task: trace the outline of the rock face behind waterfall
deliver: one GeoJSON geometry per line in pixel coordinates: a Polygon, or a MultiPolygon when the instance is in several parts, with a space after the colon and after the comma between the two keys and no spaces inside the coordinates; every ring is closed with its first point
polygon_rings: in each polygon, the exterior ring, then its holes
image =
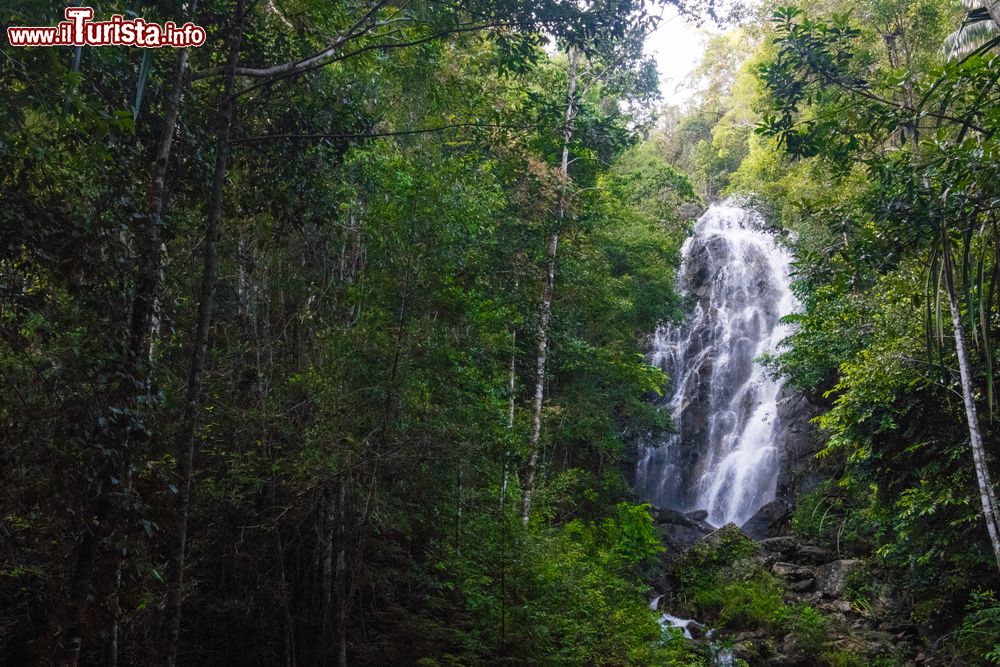
{"type": "Polygon", "coordinates": [[[755,211],[730,201],[711,206],[697,222],[694,233],[685,243],[678,287],[690,301],[690,314],[683,322],[658,329],[652,343],[652,360],[666,371],[672,380],[672,391],[661,407],[671,412],[678,431],[644,448],[639,457],[635,478],[635,492],[653,504],[686,512],[705,509],[711,525],[742,524],[778,495],[780,486],[791,488],[794,475],[781,472],[787,454],[796,459],[797,441],[806,439],[808,410],[803,400],[782,389],[782,380],[770,377],[756,360],[762,354],[775,352],[789,328],[778,321],[796,307],[789,286],[789,257],[755,211]]]}

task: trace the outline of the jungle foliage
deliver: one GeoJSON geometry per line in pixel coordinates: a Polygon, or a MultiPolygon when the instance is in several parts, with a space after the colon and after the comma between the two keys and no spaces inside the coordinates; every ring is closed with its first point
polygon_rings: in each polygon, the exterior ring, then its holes
{"type": "MultiPolygon", "coordinates": [[[[672,281],[687,220],[678,211],[697,199],[689,180],[641,143],[656,94],[655,68],[642,55],[642,37],[657,20],[639,3],[480,2],[434,3],[280,1],[98,4],[97,17],[134,12],[150,21],[193,21],[209,31],[205,46],[188,51],[111,48],[2,48],[0,68],[0,437],[0,662],[7,664],[526,664],[651,664],[666,649],[637,572],[661,551],[646,508],[628,501],[625,456],[638,437],[670,426],[646,399],[664,390],[666,378],[643,360],[640,338],[680,312],[672,281]],[[547,241],[557,223],[561,234],[542,377],[540,460],[529,526],[521,524],[519,480],[527,458],[547,241]],[[574,91],[565,53],[580,54],[574,91]],[[571,159],[567,174],[558,169],[564,148],[571,159]]],[[[3,25],[48,25],[61,18],[62,6],[38,0],[3,6],[3,25]]]]}

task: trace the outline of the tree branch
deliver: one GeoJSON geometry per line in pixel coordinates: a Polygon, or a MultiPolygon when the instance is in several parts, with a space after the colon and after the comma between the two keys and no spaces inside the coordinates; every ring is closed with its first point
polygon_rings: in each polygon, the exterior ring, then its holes
{"type": "Polygon", "coordinates": [[[469,123],[455,123],[432,127],[407,130],[361,133],[282,133],[252,136],[233,139],[232,143],[249,143],[284,140],[327,139],[356,139],[407,136],[442,132],[452,129],[469,128],[492,129],[527,130],[544,129],[542,125],[526,125],[522,126],[497,124],[469,123]]]}
{"type": "MultiPolygon", "coordinates": [[[[300,60],[263,68],[257,68],[237,67],[235,74],[239,76],[261,78],[268,78],[285,74],[293,74],[324,62],[333,55],[347,42],[363,35],[378,27],[378,22],[374,22],[365,27],[377,13],[381,9],[387,4],[389,0],[378,0],[375,4],[366,12],[346,31],[335,38],[324,50],[300,60]]],[[[191,74],[192,81],[219,75],[223,72],[224,67],[219,66],[191,74]]]]}

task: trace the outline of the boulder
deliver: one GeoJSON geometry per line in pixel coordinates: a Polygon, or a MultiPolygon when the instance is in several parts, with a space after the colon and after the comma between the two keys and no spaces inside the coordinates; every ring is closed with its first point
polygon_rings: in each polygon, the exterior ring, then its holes
{"type": "Polygon", "coordinates": [[[668,559],[675,558],[713,531],[713,527],[706,523],[676,510],[653,506],[650,511],[667,551],[665,555],[668,559]]]}
{"type": "Polygon", "coordinates": [[[651,506],[650,513],[655,523],[660,524],[667,523],[688,526],[695,526],[696,522],[688,518],[688,516],[682,512],[665,507],[651,506]]]}
{"type": "Polygon", "coordinates": [[[709,630],[702,624],[692,620],[688,623],[687,628],[693,639],[700,639],[705,638],[708,634],[709,630]]]}
{"type": "Polygon", "coordinates": [[[811,591],[815,588],[816,581],[812,578],[791,582],[788,586],[788,589],[796,593],[806,593],[811,591]]]}
{"type": "Polygon", "coordinates": [[[682,203],[677,210],[679,217],[694,220],[701,216],[707,209],[699,204],[690,202],[682,203]]]}
{"type": "Polygon", "coordinates": [[[671,524],[705,531],[707,533],[716,529],[705,521],[708,514],[704,509],[686,513],[666,507],[651,506],[650,512],[655,524],[671,524]]]}
{"type": "Polygon", "coordinates": [[[761,547],[765,551],[786,555],[796,552],[799,548],[799,543],[795,537],[784,535],[765,539],[760,542],[761,547]]]}
{"type": "Polygon", "coordinates": [[[835,600],[828,602],[817,602],[815,606],[821,611],[828,614],[848,614],[853,613],[853,608],[850,602],[846,600],[835,600]]]}
{"type": "Polygon", "coordinates": [[[878,631],[871,631],[864,637],[867,642],[867,654],[874,656],[889,655],[894,649],[893,637],[887,633],[878,631]]]}
{"type": "Polygon", "coordinates": [[[695,510],[697,511],[688,512],[685,516],[695,522],[700,524],[706,522],[709,513],[705,510],[695,510]]]}
{"type": "Polygon", "coordinates": [[[828,549],[815,545],[802,545],[796,552],[794,560],[801,563],[820,564],[828,563],[834,560],[832,553],[828,549]]]}
{"type": "Polygon", "coordinates": [[[841,559],[828,563],[817,568],[817,581],[818,589],[825,596],[831,598],[840,598],[843,594],[848,577],[862,565],[862,561],[854,559],[841,559]]]}
{"type": "Polygon", "coordinates": [[[703,538],[706,533],[700,529],[674,524],[659,524],[658,530],[662,542],[666,548],[665,557],[669,560],[677,558],[703,538]]]}
{"type": "Polygon", "coordinates": [[[771,568],[773,573],[783,577],[789,581],[800,581],[808,579],[812,579],[816,576],[811,568],[784,562],[777,562],[771,568]]]}
{"type": "Polygon", "coordinates": [[[732,647],[733,657],[741,661],[746,664],[751,664],[758,657],[759,651],[754,641],[748,640],[737,640],[732,647]]]}
{"type": "Polygon", "coordinates": [[[758,541],[777,536],[783,533],[790,517],[790,507],[783,499],[777,499],[766,504],[757,511],[741,528],[748,537],[758,541]]]}
{"type": "Polygon", "coordinates": [[[778,654],[769,660],[766,664],[775,666],[790,667],[801,665],[816,665],[815,657],[799,640],[795,635],[789,632],[783,639],[780,645],[778,654]]]}

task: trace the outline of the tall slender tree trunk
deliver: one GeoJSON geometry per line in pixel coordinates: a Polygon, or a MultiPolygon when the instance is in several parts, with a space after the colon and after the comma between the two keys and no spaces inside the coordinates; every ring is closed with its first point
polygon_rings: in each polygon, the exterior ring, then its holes
{"type": "Polygon", "coordinates": [[[346,529],[345,525],[346,513],[346,482],[343,472],[338,480],[337,489],[336,533],[337,549],[334,583],[336,587],[337,596],[336,642],[337,648],[337,667],[347,667],[347,614],[348,598],[346,576],[346,529]]]}
{"type": "MultiPolygon", "coordinates": [[[[112,589],[109,601],[110,625],[107,634],[107,639],[105,649],[105,667],[117,667],[120,650],[120,628],[121,606],[120,596],[124,563],[127,553],[127,542],[125,546],[114,548],[114,562],[112,570],[112,589]]],[[[133,477],[131,469],[126,471],[127,476],[126,487],[126,495],[131,495],[133,487],[133,477]]]]}
{"type": "MultiPolygon", "coordinates": [[[[186,47],[179,51],[173,90],[166,104],[163,123],[153,165],[151,182],[148,198],[148,209],[139,243],[140,252],[139,263],[140,268],[132,307],[129,349],[133,356],[132,363],[140,363],[148,359],[151,342],[150,330],[154,317],[156,298],[161,281],[163,257],[161,231],[166,205],[166,180],[170,156],[184,92],[187,84],[189,52],[186,47]]],[[[189,14],[193,17],[197,9],[197,0],[191,6],[189,14]]]]}
{"type": "Polygon", "coordinates": [[[322,607],[319,645],[322,649],[322,664],[326,666],[330,651],[328,638],[333,635],[334,625],[333,620],[334,578],[335,546],[337,542],[337,495],[334,489],[327,488],[323,495],[323,506],[324,518],[323,522],[322,581],[322,607]]]}
{"type": "MultiPolygon", "coordinates": [[[[508,433],[513,432],[516,396],[516,368],[517,334],[516,328],[512,333],[512,340],[508,380],[508,404],[507,425],[508,433]]],[[[509,478],[511,453],[508,448],[504,450],[503,469],[499,501],[499,508],[502,514],[507,491],[509,478]]]]}
{"type": "Polygon", "coordinates": [[[554,281],[558,243],[566,215],[569,181],[568,169],[569,163],[569,147],[572,139],[577,108],[576,98],[577,76],[580,52],[575,45],[568,48],[568,69],[567,104],[563,134],[563,146],[560,173],[562,181],[558,198],[556,223],[549,239],[546,252],[546,277],[541,296],[537,332],[537,348],[535,382],[533,402],[533,423],[530,444],[531,454],[524,472],[522,504],[522,521],[526,526],[529,522],[533,488],[538,466],[540,451],[541,419],[547,358],[549,326],[554,288],[554,281]]]}
{"type": "Polygon", "coordinates": [[[222,103],[218,119],[219,126],[214,169],[206,223],[203,269],[198,298],[198,307],[189,366],[186,398],[179,441],[178,464],[177,522],[174,549],[170,560],[165,612],[166,632],[165,662],[171,667],[176,664],[180,637],[182,592],[191,491],[193,460],[196,439],[196,427],[201,398],[202,372],[207,354],[216,279],[216,266],[225,181],[228,170],[231,145],[231,130],[234,114],[236,93],[235,82],[246,16],[245,0],[237,0],[233,28],[231,32],[222,103]]]}
{"type": "Polygon", "coordinates": [[[956,353],[958,360],[964,405],[983,515],[998,568],[1000,570],[1000,521],[994,489],[987,463],[975,401],[971,368],[964,321],[962,317],[959,298],[954,275],[954,263],[946,227],[943,216],[940,228],[946,291],[954,330],[956,353]]]}
{"type": "Polygon", "coordinates": [[[61,667],[76,667],[82,644],[82,630],[86,623],[89,607],[88,603],[98,546],[103,536],[107,519],[111,511],[111,471],[104,471],[101,476],[103,480],[92,515],[78,544],[74,572],[60,630],[60,645],[57,657],[57,664],[61,667]]]}

